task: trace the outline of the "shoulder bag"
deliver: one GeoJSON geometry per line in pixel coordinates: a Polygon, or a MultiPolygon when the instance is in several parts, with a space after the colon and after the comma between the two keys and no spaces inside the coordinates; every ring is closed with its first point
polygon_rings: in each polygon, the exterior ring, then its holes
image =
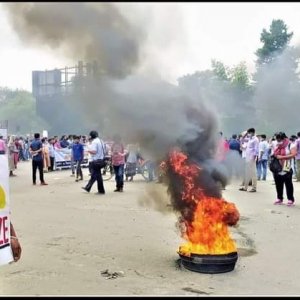
{"type": "Polygon", "coordinates": [[[282,166],[279,160],[273,155],[272,155],[270,159],[270,161],[269,168],[272,173],[278,173],[282,171],[282,166]]]}

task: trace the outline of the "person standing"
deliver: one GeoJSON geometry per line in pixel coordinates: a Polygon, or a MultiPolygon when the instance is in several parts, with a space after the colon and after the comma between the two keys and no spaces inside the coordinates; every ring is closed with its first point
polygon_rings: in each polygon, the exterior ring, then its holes
{"type": "Polygon", "coordinates": [[[19,157],[18,161],[23,160],[21,161],[25,161],[24,150],[24,141],[23,137],[20,137],[17,142],[17,148],[19,151],[19,155],[18,155],[19,157]]]}
{"type": "Polygon", "coordinates": [[[43,167],[44,173],[48,172],[48,170],[50,166],[51,165],[50,160],[49,146],[48,139],[46,138],[42,138],[41,140],[43,147],[42,153],[43,159],[43,167]]]}
{"type": "Polygon", "coordinates": [[[252,178],[252,189],[248,192],[256,192],[257,190],[257,184],[256,165],[256,161],[258,156],[259,146],[259,141],[257,137],[255,135],[255,129],[250,127],[247,131],[248,141],[245,152],[246,156],[245,161],[246,159],[246,166],[244,182],[244,186],[239,189],[241,191],[247,191],[249,184],[249,182],[252,178]]]}
{"type": "Polygon", "coordinates": [[[124,182],[124,175],[125,155],[126,155],[125,150],[123,144],[121,140],[121,136],[119,135],[115,135],[113,140],[115,141],[111,147],[112,160],[112,164],[114,169],[116,185],[116,190],[115,188],[114,192],[123,192],[124,182]]]}
{"type": "Polygon", "coordinates": [[[24,155],[25,161],[28,161],[30,157],[29,150],[29,143],[28,136],[24,141],[24,155]]]}
{"type": "Polygon", "coordinates": [[[63,148],[67,148],[69,146],[69,142],[68,142],[66,134],[65,136],[64,134],[61,138],[60,142],[58,143],[60,143],[60,147],[63,148]]]}
{"type": "MultiPolygon", "coordinates": [[[[293,174],[293,178],[297,179],[297,175],[296,177],[297,171],[296,160],[294,156],[292,159],[292,166],[293,174]]],[[[290,139],[290,143],[291,147],[295,147],[297,152],[297,144],[296,139],[297,141],[297,136],[295,135],[291,135],[290,139]]]]}
{"type": "Polygon", "coordinates": [[[72,159],[75,163],[76,167],[76,180],[74,181],[78,182],[79,180],[83,180],[83,175],[81,167],[81,164],[83,160],[84,156],[84,148],[82,144],[80,142],[80,137],[75,135],[74,140],[72,147],[72,159]]]}
{"type": "Polygon", "coordinates": [[[11,135],[9,138],[9,141],[7,146],[8,150],[8,154],[9,168],[9,175],[10,177],[17,176],[13,173],[16,168],[15,159],[15,153],[18,153],[18,151],[15,144],[15,136],[11,135]]]}
{"type": "Polygon", "coordinates": [[[97,131],[91,131],[90,133],[90,137],[92,141],[90,147],[88,151],[91,155],[91,176],[89,181],[85,187],[82,187],[85,191],[90,192],[91,189],[95,181],[97,181],[98,194],[105,194],[105,188],[104,190],[103,180],[101,172],[101,168],[97,162],[97,161],[105,159],[104,158],[105,153],[104,149],[104,145],[103,141],[99,139],[97,131]]]}
{"type": "Polygon", "coordinates": [[[133,178],[136,174],[137,163],[138,159],[137,146],[133,144],[129,144],[131,145],[128,145],[128,148],[126,156],[126,167],[125,169],[126,181],[133,181],[133,178]],[[129,178],[130,176],[130,180],[129,178]]]}
{"type": "Polygon", "coordinates": [[[71,168],[71,172],[72,172],[70,176],[73,177],[75,176],[76,165],[76,161],[75,163],[74,158],[73,147],[75,136],[73,135],[69,135],[68,140],[67,138],[68,145],[68,149],[70,149],[71,155],[70,164],[71,168]]]}
{"type": "MultiPolygon", "coordinates": [[[[227,140],[223,138],[223,133],[219,131],[219,139],[217,145],[216,153],[215,158],[219,163],[219,168],[218,166],[219,173],[224,180],[218,180],[223,190],[225,190],[227,183],[228,183],[226,178],[229,178],[229,170],[226,164],[226,160],[229,150],[229,144],[227,140]]],[[[153,167],[153,164],[149,166],[153,167]]]]}
{"type": "Polygon", "coordinates": [[[43,165],[44,161],[43,156],[43,147],[42,143],[40,139],[40,134],[35,132],[34,136],[34,140],[31,142],[30,147],[30,152],[32,155],[32,175],[33,185],[36,185],[36,173],[37,169],[39,170],[39,174],[41,185],[48,185],[44,180],[43,165]]]}
{"type": "Polygon", "coordinates": [[[297,135],[296,145],[296,149],[297,153],[295,158],[296,162],[296,171],[297,169],[296,176],[297,182],[300,182],[300,132],[298,132],[297,135]]]}
{"type": "Polygon", "coordinates": [[[20,138],[16,137],[14,139],[15,147],[16,152],[15,150],[14,152],[14,159],[15,169],[17,169],[17,166],[20,159],[19,153],[20,149],[19,139],[20,138]]]}
{"type": "Polygon", "coordinates": [[[62,148],[60,144],[60,142],[58,138],[58,136],[54,136],[54,148],[57,149],[61,149],[62,148]]]}
{"type": "Polygon", "coordinates": [[[55,151],[54,146],[55,140],[52,138],[50,138],[49,141],[49,151],[50,165],[48,169],[48,171],[54,171],[55,155],[55,151]]]}
{"type": "Polygon", "coordinates": [[[235,134],[233,134],[232,137],[229,142],[229,148],[230,150],[238,152],[240,155],[241,151],[240,149],[241,147],[239,140],[238,142],[237,135],[235,134]]]}
{"type": "Polygon", "coordinates": [[[285,185],[286,189],[287,199],[288,199],[287,206],[293,206],[295,201],[294,196],[294,189],[292,179],[293,172],[292,167],[292,158],[296,156],[297,153],[296,146],[291,143],[287,137],[284,132],[281,132],[276,135],[277,146],[274,152],[274,155],[279,161],[282,166],[282,170],[278,173],[274,173],[274,177],[276,188],[277,195],[277,199],[274,203],[275,205],[279,205],[283,204],[283,190],[285,185]]]}
{"type": "Polygon", "coordinates": [[[261,139],[259,143],[259,152],[257,164],[257,179],[259,180],[261,179],[265,181],[266,180],[267,172],[267,168],[269,156],[269,144],[266,140],[266,136],[267,135],[263,134],[261,135],[261,139]]]}
{"type": "MultiPolygon", "coordinates": [[[[243,162],[243,180],[240,186],[244,186],[245,182],[246,166],[246,151],[248,140],[247,135],[247,131],[245,131],[241,133],[239,137],[240,143],[240,151],[243,162]]],[[[250,179],[249,185],[253,183],[251,181],[250,179]]]]}

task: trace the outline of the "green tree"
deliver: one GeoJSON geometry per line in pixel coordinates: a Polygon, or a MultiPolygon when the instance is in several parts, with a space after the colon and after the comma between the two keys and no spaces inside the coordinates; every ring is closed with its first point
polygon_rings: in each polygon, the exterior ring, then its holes
{"type": "Polygon", "coordinates": [[[247,70],[247,67],[245,62],[240,62],[237,66],[231,67],[225,65],[221,62],[214,59],[213,59],[211,64],[213,77],[212,75],[210,79],[216,79],[227,84],[230,83],[234,88],[243,89],[249,89],[250,85],[250,78],[249,74],[247,70]]]}
{"type": "Polygon", "coordinates": [[[249,89],[250,87],[250,78],[248,73],[246,63],[244,62],[242,62],[237,65],[230,70],[230,81],[234,87],[241,89],[249,89]]]}
{"type": "Polygon", "coordinates": [[[212,60],[211,70],[199,71],[192,74],[188,74],[178,79],[179,87],[183,88],[189,95],[197,100],[206,102],[218,114],[221,130],[229,135],[233,133],[238,133],[246,128],[250,127],[249,124],[253,124],[253,120],[254,110],[252,98],[252,88],[250,82],[250,77],[245,63],[243,62],[232,68],[219,61],[212,60]]]}
{"type": "Polygon", "coordinates": [[[23,134],[32,133],[35,131],[39,132],[43,129],[49,128],[48,127],[47,123],[39,117],[37,116],[36,109],[36,102],[31,93],[27,91],[23,90],[14,90],[6,88],[1,88],[0,91],[1,100],[0,101],[0,120],[8,120],[9,133],[16,134],[23,134]]]}
{"type": "Polygon", "coordinates": [[[229,70],[227,66],[226,66],[221,62],[214,59],[213,58],[211,62],[212,70],[213,74],[217,77],[215,78],[222,81],[228,81],[230,79],[228,75],[229,70]]]}
{"type": "Polygon", "coordinates": [[[286,25],[283,20],[277,19],[279,20],[273,20],[268,31],[264,28],[261,34],[260,40],[264,45],[256,51],[257,59],[257,64],[263,64],[272,62],[276,57],[277,55],[281,54],[286,47],[293,36],[293,32],[288,33],[288,29],[286,25]]]}

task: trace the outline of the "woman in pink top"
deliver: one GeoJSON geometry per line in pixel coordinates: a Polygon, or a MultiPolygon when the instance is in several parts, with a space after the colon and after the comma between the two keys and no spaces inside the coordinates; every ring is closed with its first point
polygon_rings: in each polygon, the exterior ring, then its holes
{"type": "Polygon", "coordinates": [[[114,139],[114,141],[111,148],[112,159],[112,163],[114,170],[115,174],[116,186],[115,192],[123,192],[124,180],[124,175],[125,155],[126,155],[125,151],[124,146],[119,135],[115,135],[113,141],[114,139]]]}

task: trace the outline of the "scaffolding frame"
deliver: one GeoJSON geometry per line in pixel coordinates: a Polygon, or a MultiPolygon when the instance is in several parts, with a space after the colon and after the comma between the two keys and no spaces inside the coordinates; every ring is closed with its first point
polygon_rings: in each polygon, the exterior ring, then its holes
{"type": "Polygon", "coordinates": [[[39,78],[40,74],[44,76],[44,83],[37,82],[36,83],[33,78],[33,82],[32,88],[33,94],[37,98],[44,95],[51,95],[59,93],[60,94],[68,94],[69,91],[71,91],[74,85],[74,79],[76,78],[80,79],[87,78],[91,78],[96,76],[98,72],[98,64],[95,60],[93,63],[88,63],[84,64],[80,60],[77,65],[70,67],[66,66],[63,68],[41,71],[33,71],[33,77],[34,79],[35,73],[39,73],[38,76],[39,78]],[[58,82],[51,82],[52,77],[49,75],[53,76],[54,72],[59,72],[59,78],[58,82]],[[41,90],[45,92],[45,94],[40,93],[41,90]],[[54,90],[57,92],[52,92],[54,90]]]}

